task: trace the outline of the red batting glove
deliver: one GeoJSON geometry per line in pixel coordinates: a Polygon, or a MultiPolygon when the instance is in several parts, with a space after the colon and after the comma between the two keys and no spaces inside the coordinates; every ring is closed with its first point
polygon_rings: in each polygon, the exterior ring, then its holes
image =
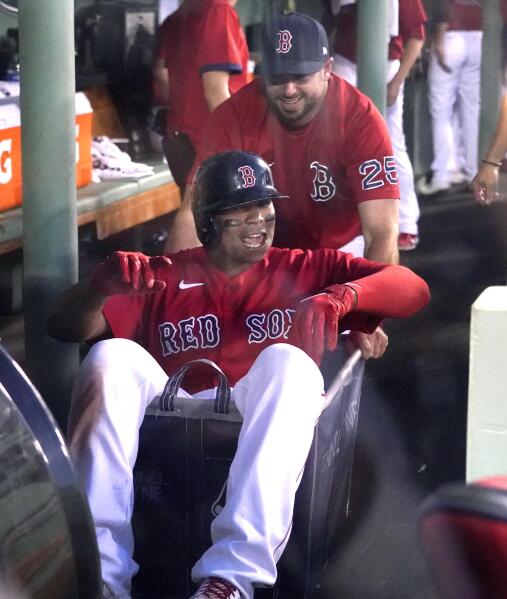
{"type": "Polygon", "coordinates": [[[350,287],[346,285],[334,285],[323,292],[303,299],[297,307],[293,318],[291,330],[298,338],[302,348],[318,365],[325,349],[334,350],[337,345],[339,326],[339,320],[353,309],[357,301],[356,292],[350,287]]]}
{"type": "Polygon", "coordinates": [[[152,266],[171,266],[171,260],[167,257],[163,256],[149,257],[140,252],[130,252],[116,251],[102,263],[95,268],[89,284],[96,290],[105,296],[125,294],[141,294],[162,291],[166,286],[165,282],[155,279],[152,266]]]}

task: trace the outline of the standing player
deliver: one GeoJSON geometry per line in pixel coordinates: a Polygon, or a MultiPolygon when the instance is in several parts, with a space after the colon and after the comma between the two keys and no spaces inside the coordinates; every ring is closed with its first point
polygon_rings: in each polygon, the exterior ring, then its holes
{"type": "Polygon", "coordinates": [[[238,0],[184,0],[179,9],[164,21],[158,32],[153,69],[154,81],[158,103],[168,106],[167,132],[163,142],[164,151],[172,174],[183,195],[187,178],[209,114],[220,104],[247,82],[247,64],[249,55],[246,40],[234,7],[238,0]]]}
{"type": "MultiPolygon", "coordinates": [[[[402,250],[413,250],[418,244],[418,222],[420,211],[414,185],[414,172],[407,152],[403,124],[404,82],[420,54],[425,38],[425,25],[427,17],[421,0],[399,0],[399,5],[397,35],[391,36],[388,49],[388,68],[387,103],[386,119],[396,160],[400,191],[400,208],[398,248],[402,250]]],[[[357,3],[341,7],[335,21],[336,33],[334,40],[334,56],[333,71],[354,85],[357,85],[357,3]]]]}
{"type": "Polygon", "coordinates": [[[442,0],[436,8],[435,22],[428,76],[429,101],[432,124],[433,150],[432,175],[429,181],[423,180],[417,184],[418,193],[428,195],[448,190],[453,182],[460,166],[458,157],[463,149],[465,181],[471,182],[476,172],[478,161],[478,137],[480,98],[480,75],[482,28],[482,13],[481,0],[442,0]]]}
{"type": "MultiPolygon", "coordinates": [[[[346,249],[373,260],[396,263],[398,259],[398,191],[395,160],[385,123],[369,98],[331,72],[333,59],[329,56],[327,36],[321,24],[306,15],[293,13],[274,18],[265,28],[263,36],[263,76],[243,88],[220,106],[210,117],[198,162],[217,152],[238,148],[260,154],[272,167],[279,189],[291,198],[290,202],[280,205],[274,245],[281,247],[319,248],[325,247],[346,249]]],[[[190,198],[187,194],[170,233],[166,250],[173,251],[198,244],[192,219],[190,198]]]]}
{"type": "MultiPolygon", "coordinates": [[[[276,579],[276,564],[289,538],[295,494],[323,404],[323,379],[316,365],[325,347],[334,349],[339,327],[373,329],[382,317],[407,317],[428,302],[428,286],[405,267],[374,263],[331,249],[308,251],[271,248],[276,219],[272,200],[290,204],[274,187],[269,167],[258,155],[237,151],[216,155],[203,163],[195,176],[193,209],[198,234],[203,246],[166,257],[149,258],[141,254],[118,252],[97,268],[91,279],[71,287],[55,304],[49,322],[49,333],[62,340],[75,341],[120,337],[95,344],[84,361],[74,390],[69,429],[71,453],[89,500],[96,528],[104,580],[112,597],[130,597],[130,580],[138,568],[132,557],[132,469],[136,459],[139,428],[149,403],[162,400],[167,379],[191,360],[206,358],[220,366],[232,387],[232,397],[244,419],[228,482],[226,505],[211,525],[213,543],[193,568],[193,579],[202,583],[194,598],[252,599],[255,585],[273,585],[276,579]]],[[[215,379],[204,369],[195,369],[187,380],[187,392],[210,398],[215,379]]],[[[386,345],[377,346],[371,357],[381,357],[386,345]]]]}

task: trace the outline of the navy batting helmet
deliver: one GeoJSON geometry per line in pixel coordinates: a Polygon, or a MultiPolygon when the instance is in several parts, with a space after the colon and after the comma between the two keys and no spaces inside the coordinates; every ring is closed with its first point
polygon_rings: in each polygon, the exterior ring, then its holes
{"type": "Polygon", "coordinates": [[[194,217],[197,235],[203,246],[210,246],[217,242],[220,236],[212,215],[252,203],[260,201],[288,197],[279,193],[274,186],[271,170],[267,163],[258,155],[250,152],[234,150],[217,154],[205,160],[197,171],[193,184],[192,210],[194,217]]]}

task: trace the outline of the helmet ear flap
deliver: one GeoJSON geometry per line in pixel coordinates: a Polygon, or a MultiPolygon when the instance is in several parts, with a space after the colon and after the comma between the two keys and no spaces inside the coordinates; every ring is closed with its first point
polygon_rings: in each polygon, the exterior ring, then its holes
{"type": "Polygon", "coordinates": [[[197,229],[199,239],[204,247],[210,247],[216,244],[219,238],[219,232],[217,227],[212,217],[206,214],[202,216],[201,220],[197,229]]]}
{"type": "Polygon", "coordinates": [[[200,185],[196,185],[196,181],[197,177],[194,177],[194,181],[192,185],[192,210],[198,239],[204,247],[209,247],[215,244],[219,236],[219,234],[215,223],[210,214],[206,212],[203,197],[203,191],[200,185]]]}

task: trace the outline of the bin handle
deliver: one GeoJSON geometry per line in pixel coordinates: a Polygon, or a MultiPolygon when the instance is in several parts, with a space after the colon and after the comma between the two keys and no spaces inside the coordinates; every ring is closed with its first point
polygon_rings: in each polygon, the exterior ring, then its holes
{"type": "Polygon", "coordinates": [[[361,358],[361,349],[356,349],[349,357],[332,382],[325,394],[325,400],[323,410],[327,408],[331,403],[340,390],[350,382],[352,375],[352,371],[361,358]]]}
{"type": "Polygon", "coordinates": [[[188,370],[196,365],[203,365],[211,367],[219,377],[215,399],[214,408],[215,412],[221,414],[228,414],[231,394],[231,390],[226,375],[217,364],[210,360],[204,359],[197,359],[186,363],[177,370],[176,373],[169,378],[159,399],[159,408],[163,411],[175,411],[174,402],[183,380],[188,370]]]}

